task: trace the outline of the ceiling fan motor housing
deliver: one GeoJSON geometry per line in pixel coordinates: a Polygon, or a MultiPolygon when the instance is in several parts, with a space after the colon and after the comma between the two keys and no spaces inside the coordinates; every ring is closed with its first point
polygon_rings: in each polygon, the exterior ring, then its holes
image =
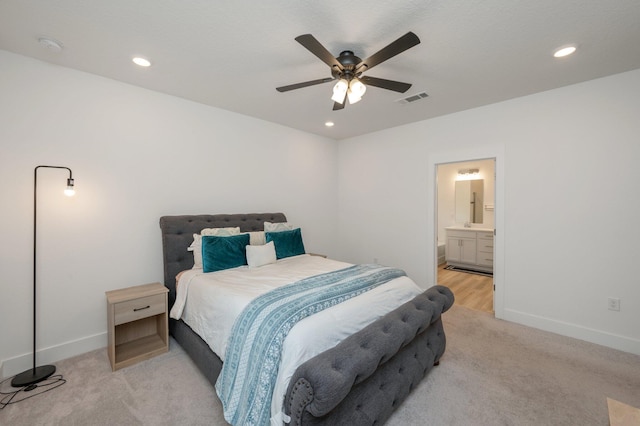
{"type": "Polygon", "coordinates": [[[353,78],[357,76],[355,72],[355,66],[362,62],[361,58],[357,57],[354,52],[349,50],[346,50],[341,52],[339,56],[335,59],[343,66],[341,70],[337,65],[333,65],[331,73],[334,78],[343,78],[349,81],[353,78]]]}

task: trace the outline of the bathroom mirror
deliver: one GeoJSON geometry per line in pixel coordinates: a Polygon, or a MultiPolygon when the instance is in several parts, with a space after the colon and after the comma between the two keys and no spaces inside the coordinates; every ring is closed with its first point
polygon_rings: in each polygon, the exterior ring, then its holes
{"type": "Polygon", "coordinates": [[[455,219],[456,223],[468,223],[483,224],[484,179],[479,179],[475,180],[455,181],[455,219]]]}

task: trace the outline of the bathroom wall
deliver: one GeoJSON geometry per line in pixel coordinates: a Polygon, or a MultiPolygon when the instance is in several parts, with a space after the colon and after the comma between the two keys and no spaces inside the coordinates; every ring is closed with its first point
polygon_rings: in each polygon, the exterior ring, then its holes
{"type": "Polygon", "coordinates": [[[437,207],[438,241],[443,242],[446,240],[445,235],[445,228],[449,226],[460,225],[464,223],[456,223],[455,216],[455,182],[458,174],[458,170],[462,169],[475,168],[479,169],[479,178],[484,180],[483,220],[482,224],[472,224],[471,227],[494,228],[494,210],[487,210],[486,205],[494,205],[495,199],[495,190],[494,186],[495,178],[495,161],[492,159],[486,159],[457,163],[439,164],[437,170],[437,207]]]}

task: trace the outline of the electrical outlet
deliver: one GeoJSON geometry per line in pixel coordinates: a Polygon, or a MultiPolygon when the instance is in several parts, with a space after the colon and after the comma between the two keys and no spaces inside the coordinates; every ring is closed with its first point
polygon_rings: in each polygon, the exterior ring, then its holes
{"type": "Polygon", "coordinates": [[[609,297],[608,300],[608,309],[614,311],[620,311],[620,300],[619,298],[615,298],[609,297]]]}

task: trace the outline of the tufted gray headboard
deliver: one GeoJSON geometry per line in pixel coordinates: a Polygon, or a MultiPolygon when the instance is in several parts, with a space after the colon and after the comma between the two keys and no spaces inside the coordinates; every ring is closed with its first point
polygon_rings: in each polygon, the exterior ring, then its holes
{"type": "Polygon", "coordinates": [[[252,213],[248,214],[183,215],[173,216],[164,216],[160,218],[160,226],[162,234],[162,238],[164,273],[164,284],[169,290],[169,309],[174,304],[176,284],[175,277],[180,272],[193,267],[193,254],[186,250],[193,241],[193,233],[198,233],[205,228],[232,227],[240,227],[242,232],[263,231],[265,221],[277,223],[288,221],[283,213],[252,213]]]}

